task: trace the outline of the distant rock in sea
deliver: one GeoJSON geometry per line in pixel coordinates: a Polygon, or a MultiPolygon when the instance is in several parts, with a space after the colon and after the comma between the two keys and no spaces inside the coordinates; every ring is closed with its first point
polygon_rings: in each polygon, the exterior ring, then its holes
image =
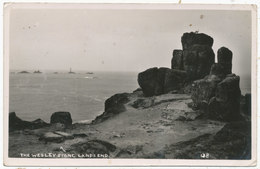
{"type": "Polygon", "coordinates": [[[25,73],[23,74],[27,73],[31,73],[27,71],[22,71],[18,73],[25,73]]]}
{"type": "Polygon", "coordinates": [[[92,72],[88,72],[85,74],[95,74],[92,72]]]}
{"type": "Polygon", "coordinates": [[[32,72],[35,73],[41,74],[42,72],[39,70],[32,72]]]}

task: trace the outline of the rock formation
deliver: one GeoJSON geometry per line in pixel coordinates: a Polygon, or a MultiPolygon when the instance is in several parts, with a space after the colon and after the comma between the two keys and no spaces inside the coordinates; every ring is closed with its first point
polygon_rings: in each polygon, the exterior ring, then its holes
{"type": "Polygon", "coordinates": [[[31,121],[26,121],[22,120],[18,117],[17,117],[15,112],[10,112],[9,115],[9,132],[16,130],[31,129],[35,129],[49,126],[49,124],[40,119],[35,120],[30,122],[31,121]]]}
{"type": "Polygon", "coordinates": [[[127,93],[123,93],[119,94],[116,94],[111,97],[105,101],[105,109],[104,113],[99,116],[97,116],[95,120],[92,121],[92,124],[100,123],[101,122],[126,110],[124,104],[129,101],[129,97],[128,99],[129,94],[127,93]]]}
{"type": "Polygon", "coordinates": [[[66,126],[70,126],[72,124],[72,120],[71,116],[69,112],[65,112],[59,111],[61,112],[56,112],[51,115],[50,123],[52,124],[59,123],[64,124],[66,126]]]}
{"type": "Polygon", "coordinates": [[[209,108],[205,111],[210,118],[215,119],[229,121],[236,120],[240,118],[240,99],[241,93],[239,85],[240,78],[234,74],[231,74],[232,64],[232,52],[228,48],[222,47],[218,50],[217,59],[218,57],[218,63],[212,64],[210,74],[203,79],[194,81],[192,87],[192,92],[191,92],[193,101],[199,108],[200,104],[205,103],[209,108]]]}
{"type": "Polygon", "coordinates": [[[174,90],[182,91],[181,90],[184,86],[194,80],[201,79],[210,73],[211,67],[215,59],[215,55],[212,49],[213,42],[213,38],[205,34],[196,33],[190,32],[192,33],[184,33],[181,39],[183,50],[174,50],[171,62],[171,69],[167,68],[150,68],[143,72],[139,73],[138,78],[138,82],[143,91],[146,96],[151,96],[164,94],[174,90]]]}
{"type": "Polygon", "coordinates": [[[181,36],[181,41],[183,49],[184,50],[188,49],[194,45],[195,44],[202,45],[206,45],[210,47],[212,47],[213,43],[213,38],[203,33],[197,33],[192,32],[188,33],[184,33],[182,37],[181,36]]]}
{"type": "Polygon", "coordinates": [[[138,82],[143,91],[144,95],[147,96],[161,95],[162,94],[167,93],[173,90],[179,90],[184,84],[186,80],[187,76],[186,72],[185,71],[172,69],[166,68],[160,68],[154,67],[156,68],[151,68],[145,71],[138,74],[138,82]]]}

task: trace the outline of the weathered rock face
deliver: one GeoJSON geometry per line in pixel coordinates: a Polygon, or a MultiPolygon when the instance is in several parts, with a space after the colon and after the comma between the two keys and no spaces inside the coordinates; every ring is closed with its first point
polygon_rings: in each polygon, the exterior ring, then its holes
{"type": "Polygon", "coordinates": [[[223,72],[224,75],[231,74],[232,72],[232,50],[231,52],[228,48],[224,47],[222,47],[218,50],[217,54],[218,62],[218,64],[222,66],[223,72]]]}
{"type": "Polygon", "coordinates": [[[92,124],[100,123],[101,122],[122,112],[124,112],[126,109],[124,105],[126,103],[129,101],[129,94],[127,93],[122,93],[120,94],[116,94],[111,97],[105,101],[105,109],[104,113],[99,116],[97,116],[95,120],[92,121],[92,124]]]}
{"type": "Polygon", "coordinates": [[[240,99],[241,93],[239,85],[240,77],[233,74],[228,76],[225,79],[219,83],[218,84],[216,90],[215,97],[212,98],[209,103],[209,116],[214,119],[216,119],[230,121],[236,120],[240,118],[240,99]]]}
{"type": "Polygon", "coordinates": [[[183,70],[183,51],[181,50],[174,50],[173,52],[173,56],[171,62],[171,68],[174,69],[183,70]]]}
{"type": "Polygon", "coordinates": [[[185,50],[191,47],[195,44],[202,45],[206,45],[210,47],[211,48],[213,44],[213,38],[203,33],[197,33],[191,32],[189,33],[184,33],[182,37],[181,38],[181,39],[183,50],[185,50]]]}
{"type": "Polygon", "coordinates": [[[178,90],[183,87],[183,86],[187,79],[187,73],[184,71],[172,69],[168,69],[165,73],[165,76],[163,89],[163,93],[167,93],[174,90],[178,90]]]}
{"type": "Polygon", "coordinates": [[[217,63],[215,63],[211,66],[210,75],[215,75],[221,77],[225,77],[224,71],[224,67],[221,65],[217,63]]]}
{"type": "Polygon", "coordinates": [[[71,116],[69,112],[63,112],[59,111],[61,112],[56,112],[52,114],[50,122],[51,124],[58,123],[65,124],[63,125],[68,126],[72,125],[72,120],[71,116]]]}
{"type": "Polygon", "coordinates": [[[183,63],[184,69],[187,73],[189,81],[190,80],[195,80],[200,79],[204,77],[210,73],[210,71],[211,67],[214,62],[215,58],[215,55],[213,51],[210,46],[204,45],[193,45],[188,49],[183,51],[183,63]]]}
{"type": "Polygon", "coordinates": [[[216,89],[217,85],[221,80],[218,76],[214,75],[209,75],[202,79],[194,81],[192,85],[192,89],[191,94],[193,102],[198,106],[202,103],[208,103],[211,98],[215,96],[216,89]]]}
{"type": "Polygon", "coordinates": [[[16,116],[16,113],[14,112],[10,112],[9,115],[9,131],[19,130],[28,129],[36,129],[44,127],[49,126],[49,124],[40,119],[34,120],[36,121],[28,122],[30,121],[25,121],[16,116]]]}
{"type": "Polygon", "coordinates": [[[153,68],[148,69],[145,71],[138,74],[138,82],[143,91],[144,95],[146,96],[150,96],[159,95],[163,93],[163,89],[164,77],[166,69],[169,69],[167,68],[159,68],[159,70],[157,67],[153,68]]]}
{"type": "Polygon", "coordinates": [[[148,96],[160,95],[166,93],[173,90],[177,90],[181,88],[185,82],[187,78],[187,75],[185,71],[178,70],[166,68],[152,68],[138,74],[138,82],[143,91],[144,95],[150,97],[148,96]]]}

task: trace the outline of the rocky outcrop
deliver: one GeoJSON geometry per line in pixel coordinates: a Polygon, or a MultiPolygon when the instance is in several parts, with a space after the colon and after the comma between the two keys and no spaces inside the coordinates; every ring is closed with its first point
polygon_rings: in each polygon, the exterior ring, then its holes
{"type": "Polygon", "coordinates": [[[111,97],[105,101],[105,109],[104,113],[99,116],[97,116],[95,120],[92,121],[92,124],[96,124],[101,122],[120,113],[125,111],[126,109],[124,104],[128,102],[129,100],[129,94],[127,93],[122,93],[120,94],[116,94],[111,97]]]}
{"type": "Polygon", "coordinates": [[[250,123],[239,121],[241,122],[235,122],[226,124],[220,131],[215,134],[205,134],[187,141],[180,142],[166,147],[163,151],[154,153],[153,157],[158,157],[159,153],[161,158],[180,159],[238,159],[251,159],[251,138],[250,133],[251,129],[250,127],[250,123]]]}
{"type": "Polygon", "coordinates": [[[192,92],[191,90],[193,102],[198,106],[199,106],[199,108],[201,103],[205,103],[208,104],[208,103],[211,98],[215,96],[216,89],[217,85],[221,80],[218,76],[214,75],[208,75],[203,79],[197,80],[193,82],[192,87],[192,92]]]}
{"type": "Polygon", "coordinates": [[[56,112],[51,115],[50,123],[52,124],[59,123],[66,125],[64,126],[68,126],[72,125],[72,120],[71,116],[69,112],[65,112],[59,111],[61,112],[56,112]]]}
{"type": "Polygon", "coordinates": [[[40,119],[35,120],[30,122],[31,121],[25,121],[16,116],[16,113],[14,112],[10,112],[9,115],[9,132],[17,130],[32,129],[36,129],[49,126],[49,124],[40,119]]]}
{"type": "Polygon", "coordinates": [[[138,82],[145,96],[151,96],[164,94],[169,92],[173,90],[178,90],[183,86],[186,81],[187,77],[187,75],[185,71],[178,70],[166,68],[152,68],[138,74],[138,82]]]}
{"type": "Polygon", "coordinates": [[[163,87],[164,83],[165,73],[168,68],[159,68],[155,67],[153,68],[147,69],[147,70],[138,74],[138,82],[143,91],[144,95],[149,97],[150,96],[159,95],[164,93],[163,91],[163,87]]]}
{"type": "Polygon", "coordinates": [[[187,73],[184,71],[172,69],[167,69],[165,73],[163,88],[163,93],[168,93],[168,92],[181,89],[185,83],[187,79],[187,73]]]}
{"type": "Polygon", "coordinates": [[[232,72],[232,50],[231,52],[228,48],[224,47],[222,47],[218,50],[217,54],[218,64],[222,66],[223,72],[224,75],[231,74],[232,72]]]}
{"type": "MultiPolygon", "coordinates": [[[[183,50],[173,50],[172,58],[171,63],[171,70],[168,68],[156,68],[156,67],[148,69],[138,74],[138,82],[143,91],[144,95],[148,97],[153,96],[164,94],[173,91],[177,91],[182,92],[186,91],[185,86],[189,85],[192,81],[204,78],[205,76],[210,74],[211,67],[214,63],[215,59],[215,55],[212,49],[213,42],[213,38],[205,34],[190,32],[192,33],[184,33],[181,39],[183,50]]],[[[215,69],[212,70],[213,74],[215,69]]]]}
{"type": "Polygon", "coordinates": [[[183,51],[181,50],[173,50],[173,56],[171,62],[171,67],[172,69],[183,70],[183,51]]]}
{"type": "Polygon", "coordinates": [[[209,116],[214,119],[231,121],[240,119],[240,99],[241,93],[239,85],[240,77],[233,74],[229,76],[228,76],[222,81],[218,84],[216,88],[215,97],[212,97],[209,103],[209,116]]]}
{"type": "Polygon", "coordinates": [[[204,77],[209,74],[211,67],[211,66],[214,62],[215,58],[215,55],[212,49],[207,45],[200,45],[194,44],[194,45],[187,49],[183,51],[183,66],[185,71],[187,72],[188,78],[190,81],[200,79],[204,77]]]}
{"type": "Polygon", "coordinates": [[[189,32],[191,33],[184,33],[182,37],[181,38],[181,39],[183,50],[185,50],[191,47],[195,44],[202,45],[206,45],[210,47],[212,47],[213,43],[213,38],[203,33],[189,32]]]}

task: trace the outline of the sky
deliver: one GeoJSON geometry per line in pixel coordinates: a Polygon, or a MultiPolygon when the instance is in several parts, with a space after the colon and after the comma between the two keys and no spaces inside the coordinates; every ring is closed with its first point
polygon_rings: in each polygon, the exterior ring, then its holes
{"type": "Polygon", "coordinates": [[[86,9],[82,8],[78,9],[28,9],[12,9],[10,15],[10,54],[9,61],[11,70],[69,70],[70,66],[73,70],[100,71],[131,71],[140,72],[152,67],[171,67],[172,50],[177,49],[182,49],[181,42],[181,35],[186,32],[196,31],[207,34],[214,38],[213,49],[217,57],[217,51],[220,47],[224,46],[230,49],[233,53],[233,72],[237,74],[250,74],[251,68],[251,13],[248,11],[190,10],[126,9],[86,9]]]}

